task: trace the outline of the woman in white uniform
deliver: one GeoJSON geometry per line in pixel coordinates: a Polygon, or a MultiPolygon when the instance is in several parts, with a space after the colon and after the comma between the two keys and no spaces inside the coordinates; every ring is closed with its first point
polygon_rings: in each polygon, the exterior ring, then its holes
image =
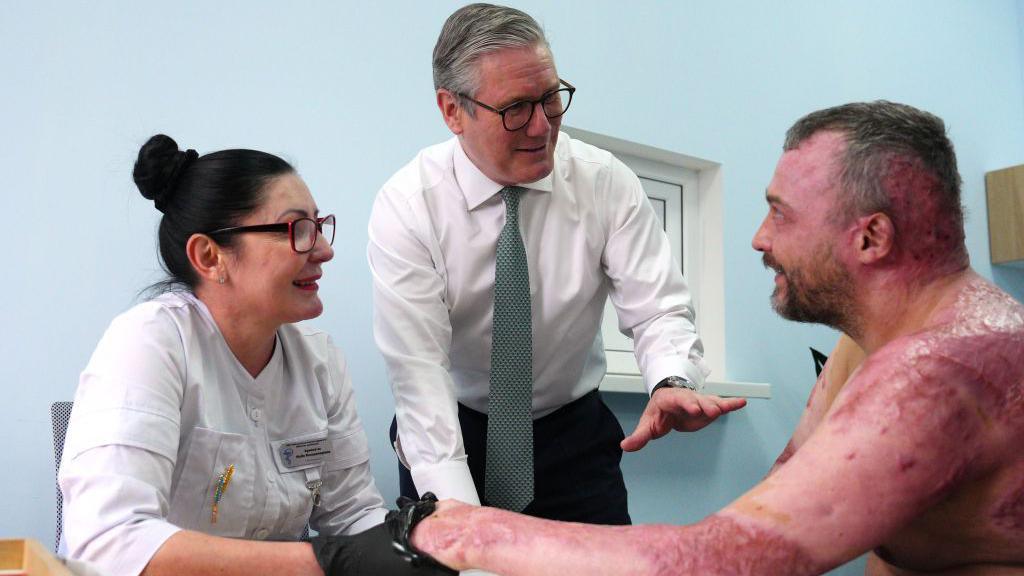
{"type": "Polygon", "coordinates": [[[80,379],[58,480],[64,496],[64,530],[69,557],[90,562],[109,574],[323,574],[396,573],[433,573],[433,568],[413,568],[392,552],[390,539],[382,524],[387,510],[370,474],[367,442],[357,414],[344,358],[324,332],[293,323],[319,316],[323,312],[317,285],[324,264],[333,258],[334,216],[321,216],[308,188],[287,161],[254,150],[224,150],[199,157],[194,150],[181,151],[171,138],[157,134],[141,148],[133,175],[140,190],[163,214],[158,233],[162,262],[169,275],[159,296],[118,316],[108,328],[80,379]],[[298,540],[308,523],[322,535],[316,546],[298,540]]]}

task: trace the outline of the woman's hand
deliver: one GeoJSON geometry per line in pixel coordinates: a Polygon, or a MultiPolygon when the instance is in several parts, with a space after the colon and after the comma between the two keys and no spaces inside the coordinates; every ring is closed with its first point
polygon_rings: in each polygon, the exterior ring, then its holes
{"type": "Polygon", "coordinates": [[[391,536],[385,525],[381,524],[364,532],[350,536],[316,537],[312,539],[313,546],[317,559],[327,576],[442,576],[455,574],[442,566],[432,565],[416,565],[402,558],[394,549],[391,536]]]}

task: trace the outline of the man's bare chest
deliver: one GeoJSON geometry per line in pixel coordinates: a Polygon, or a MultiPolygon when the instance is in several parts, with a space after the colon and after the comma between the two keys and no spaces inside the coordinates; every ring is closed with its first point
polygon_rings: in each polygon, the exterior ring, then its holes
{"type": "Polygon", "coordinates": [[[901,568],[922,571],[931,571],[976,563],[1020,564],[1024,573],[1024,456],[984,477],[967,483],[890,536],[875,551],[878,556],[889,563],[901,568]]]}

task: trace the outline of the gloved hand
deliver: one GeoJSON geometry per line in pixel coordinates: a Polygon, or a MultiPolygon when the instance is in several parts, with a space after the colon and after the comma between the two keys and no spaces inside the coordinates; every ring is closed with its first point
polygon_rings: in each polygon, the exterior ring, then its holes
{"type": "Polygon", "coordinates": [[[434,512],[438,498],[431,492],[426,492],[418,501],[401,495],[396,502],[399,509],[388,512],[384,523],[391,535],[394,547],[401,556],[415,566],[439,567],[447,571],[448,575],[457,573],[448,569],[426,554],[415,548],[411,542],[411,532],[419,522],[434,512]]]}
{"type": "Polygon", "coordinates": [[[349,536],[318,536],[310,539],[318,562],[327,576],[436,576],[458,574],[436,563],[417,565],[407,560],[396,551],[391,534],[385,524],[381,524],[361,533],[349,536]]]}

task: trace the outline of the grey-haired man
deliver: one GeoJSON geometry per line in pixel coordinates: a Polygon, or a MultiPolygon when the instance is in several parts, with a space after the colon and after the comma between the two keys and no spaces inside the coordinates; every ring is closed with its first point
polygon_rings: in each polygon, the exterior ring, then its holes
{"type": "Polygon", "coordinates": [[[454,138],[423,150],[381,188],[370,220],[368,256],[374,279],[376,341],[386,360],[397,408],[392,434],[401,463],[402,493],[411,497],[427,491],[474,504],[485,503],[546,518],[609,524],[630,523],[620,465],[622,450],[634,450],[672,430],[697,430],[745,402],[700,394],[706,374],[689,295],[664,235],[636,176],[609,154],[558,132],[576,88],[558,76],[551,50],[537,21],[517,9],[477,3],[456,11],[446,21],[434,50],[433,65],[438,108],[454,138]],[[596,392],[606,367],[599,330],[604,303],[610,294],[623,331],[634,339],[638,362],[652,397],[636,431],[628,438],[596,392]]]}

